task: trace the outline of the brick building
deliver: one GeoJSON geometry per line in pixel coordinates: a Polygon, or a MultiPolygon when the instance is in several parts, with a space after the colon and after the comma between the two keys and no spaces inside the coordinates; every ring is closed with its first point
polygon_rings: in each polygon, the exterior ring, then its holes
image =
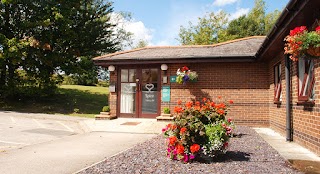
{"type": "Polygon", "coordinates": [[[286,7],[272,30],[266,37],[249,37],[213,45],[199,46],[148,47],[110,54],[94,58],[95,65],[107,67],[113,70],[110,74],[110,88],[109,103],[111,110],[111,114],[121,117],[154,118],[160,115],[164,107],[169,107],[172,111],[178,99],[186,101],[192,99],[200,100],[204,97],[216,100],[218,96],[222,96],[226,99],[235,101],[228,116],[232,117],[238,125],[258,126],[269,127],[285,135],[288,141],[295,141],[320,155],[320,69],[320,61],[316,59],[301,59],[297,62],[291,61],[288,56],[284,54],[284,39],[291,29],[303,25],[313,30],[320,22],[319,0],[291,0],[286,7]],[[176,83],[175,78],[177,69],[185,65],[199,74],[197,82],[188,82],[184,84],[176,83]]]}

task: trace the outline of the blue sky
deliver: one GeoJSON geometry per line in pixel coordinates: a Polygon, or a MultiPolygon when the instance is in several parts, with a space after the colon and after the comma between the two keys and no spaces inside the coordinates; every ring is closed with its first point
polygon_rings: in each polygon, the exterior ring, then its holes
{"type": "MultiPolygon", "coordinates": [[[[203,17],[206,13],[213,12],[219,12],[219,10],[223,10],[230,14],[230,18],[235,18],[241,15],[248,13],[254,4],[254,0],[114,0],[113,8],[115,12],[124,11],[132,13],[133,20],[127,23],[126,29],[134,33],[135,44],[139,40],[146,40],[151,45],[177,45],[179,44],[176,39],[178,36],[179,29],[181,25],[187,26],[188,21],[195,23],[198,17],[203,17]]],[[[290,0],[265,0],[267,8],[267,12],[273,11],[277,9],[281,11],[290,0]]]]}

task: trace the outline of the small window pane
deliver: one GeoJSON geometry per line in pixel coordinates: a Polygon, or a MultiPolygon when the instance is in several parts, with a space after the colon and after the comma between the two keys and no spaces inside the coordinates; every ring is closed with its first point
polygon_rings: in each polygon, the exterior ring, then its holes
{"type": "Polygon", "coordinates": [[[305,69],[305,61],[303,60],[299,60],[299,65],[298,69],[299,73],[298,76],[299,74],[299,94],[302,95],[301,90],[302,90],[302,86],[304,77],[305,69]]]}
{"type": "Polygon", "coordinates": [[[129,82],[135,82],[136,78],[136,70],[134,69],[129,69],[129,82]]]}
{"type": "Polygon", "coordinates": [[[128,69],[122,69],[121,72],[121,82],[128,82],[128,69]]]}

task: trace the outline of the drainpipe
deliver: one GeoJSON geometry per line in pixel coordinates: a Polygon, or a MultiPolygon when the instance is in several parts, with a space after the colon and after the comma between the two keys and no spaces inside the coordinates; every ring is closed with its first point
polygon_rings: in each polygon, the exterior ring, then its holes
{"type": "Polygon", "coordinates": [[[290,95],[291,97],[290,88],[291,90],[290,77],[290,60],[288,55],[285,55],[285,70],[286,88],[286,141],[292,141],[292,127],[291,106],[291,100],[290,95]]]}

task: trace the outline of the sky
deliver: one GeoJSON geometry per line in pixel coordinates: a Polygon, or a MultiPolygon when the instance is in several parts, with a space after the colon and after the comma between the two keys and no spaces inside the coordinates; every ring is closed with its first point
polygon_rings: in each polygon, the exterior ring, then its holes
{"type": "MultiPolygon", "coordinates": [[[[202,17],[207,13],[214,12],[216,13],[222,10],[230,14],[229,19],[234,19],[249,12],[252,8],[254,4],[254,0],[113,0],[114,13],[122,11],[132,13],[132,17],[131,21],[125,21],[125,29],[133,33],[134,45],[140,40],[146,40],[150,46],[163,45],[180,45],[177,40],[180,26],[188,26],[188,22],[196,23],[199,16],[202,17]]],[[[282,11],[283,9],[290,0],[265,0],[267,9],[267,13],[276,10],[282,11]]]]}

